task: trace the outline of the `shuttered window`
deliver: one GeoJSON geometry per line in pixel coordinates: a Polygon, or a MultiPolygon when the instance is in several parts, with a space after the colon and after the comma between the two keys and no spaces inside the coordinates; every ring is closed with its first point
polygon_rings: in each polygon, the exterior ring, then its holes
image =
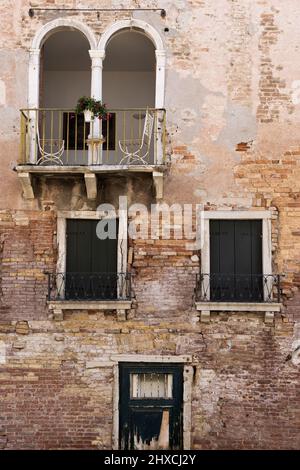
{"type": "Polygon", "coordinates": [[[261,220],[210,220],[210,296],[211,300],[230,301],[259,301],[263,300],[262,257],[262,224],[261,220]]]}
{"type": "Polygon", "coordinates": [[[98,220],[70,219],[67,222],[67,246],[66,269],[66,298],[73,299],[112,299],[117,297],[117,239],[108,239],[102,240],[97,237],[96,229],[98,220]]]}

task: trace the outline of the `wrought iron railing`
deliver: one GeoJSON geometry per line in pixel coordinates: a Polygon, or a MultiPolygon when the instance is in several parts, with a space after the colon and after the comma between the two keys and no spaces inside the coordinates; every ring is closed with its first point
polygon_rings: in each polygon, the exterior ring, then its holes
{"type": "Polygon", "coordinates": [[[96,118],[90,122],[85,121],[84,113],[76,114],[74,109],[21,109],[21,135],[19,164],[75,166],[98,165],[161,165],[165,162],[166,120],[166,114],[164,109],[117,109],[111,110],[100,120],[96,118]]]}
{"type": "Polygon", "coordinates": [[[195,294],[196,301],[236,302],[280,302],[281,296],[281,287],[280,285],[281,275],[277,274],[234,274],[213,273],[209,274],[197,274],[195,294]]]}
{"type": "Polygon", "coordinates": [[[131,273],[85,273],[67,272],[65,273],[45,273],[48,277],[48,301],[63,300],[131,300],[131,273]]]}

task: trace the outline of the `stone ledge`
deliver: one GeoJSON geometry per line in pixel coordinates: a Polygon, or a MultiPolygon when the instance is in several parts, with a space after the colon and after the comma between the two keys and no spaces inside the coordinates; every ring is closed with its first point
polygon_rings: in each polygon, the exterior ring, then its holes
{"type": "Polygon", "coordinates": [[[116,363],[121,362],[126,362],[149,363],[192,363],[192,355],[154,355],[148,354],[150,355],[138,354],[115,354],[110,356],[110,359],[116,363]]]}
{"type": "Polygon", "coordinates": [[[126,312],[131,309],[132,305],[132,301],[125,300],[97,301],[72,301],[63,300],[59,301],[49,301],[47,302],[49,309],[53,312],[53,316],[54,320],[61,321],[63,320],[63,311],[66,310],[116,310],[118,320],[125,321],[126,319],[126,312]]]}
{"type": "Polygon", "coordinates": [[[195,302],[195,306],[197,310],[201,312],[200,315],[200,322],[210,322],[210,314],[213,310],[213,312],[237,312],[235,313],[244,312],[265,312],[265,323],[273,323],[275,314],[281,311],[281,303],[273,303],[261,302],[257,303],[247,302],[211,302],[207,301],[205,302],[195,302]]]}
{"type": "Polygon", "coordinates": [[[55,174],[88,174],[115,173],[149,173],[160,172],[165,169],[165,165],[103,165],[49,165],[45,166],[41,165],[34,165],[24,164],[22,165],[17,165],[16,168],[17,173],[22,173],[26,172],[32,174],[44,174],[48,175],[55,174]]]}

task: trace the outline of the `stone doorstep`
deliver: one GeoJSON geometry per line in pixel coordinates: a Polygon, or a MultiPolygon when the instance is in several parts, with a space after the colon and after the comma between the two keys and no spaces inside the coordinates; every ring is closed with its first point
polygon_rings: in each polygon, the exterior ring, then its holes
{"type": "Polygon", "coordinates": [[[61,321],[63,320],[63,311],[66,310],[116,310],[118,320],[123,321],[127,320],[127,311],[131,309],[132,305],[132,301],[118,300],[114,300],[110,301],[49,301],[47,302],[49,309],[53,312],[53,316],[54,320],[61,321]]]}
{"type": "Polygon", "coordinates": [[[259,303],[246,303],[232,302],[210,302],[208,301],[204,302],[195,302],[195,306],[197,310],[201,312],[200,315],[200,322],[210,322],[210,312],[233,312],[237,313],[242,312],[261,312],[265,313],[265,323],[269,324],[273,324],[274,320],[275,314],[281,311],[282,303],[269,303],[265,302],[259,303]]]}

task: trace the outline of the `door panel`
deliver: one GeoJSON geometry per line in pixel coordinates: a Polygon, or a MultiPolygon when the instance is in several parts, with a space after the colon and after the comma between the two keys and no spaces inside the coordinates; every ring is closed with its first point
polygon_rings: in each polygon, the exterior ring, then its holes
{"type": "Polygon", "coordinates": [[[117,239],[109,239],[101,240],[97,237],[96,230],[98,220],[72,219],[67,220],[67,251],[66,266],[65,295],[66,299],[112,299],[117,297],[117,239]]]}
{"type": "Polygon", "coordinates": [[[140,408],[132,408],[130,416],[130,427],[133,431],[130,435],[130,449],[141,450],[169,449],[170,443],[170,424],[173,418],[172,413],[172,409],[158,408],[152,408],[142,407],[140,408]]]}
{"type": "Polygon", "coordinates": [[[120,430],[119,435],[120,449],[128,450],[182,449],[182,429],[183,369],[181,365],[168,366],[157,364],[148,365],[124,363],[120,365],[120,430]],[[150,381],[153,377],[153,387],[150,381]]]}

